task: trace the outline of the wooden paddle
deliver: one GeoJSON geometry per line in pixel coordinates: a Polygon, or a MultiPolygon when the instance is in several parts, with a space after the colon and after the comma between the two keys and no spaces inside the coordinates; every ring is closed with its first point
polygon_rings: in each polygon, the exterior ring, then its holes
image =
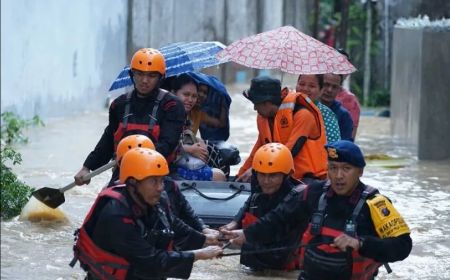
{"type": "MultiPolygon", "coordinates": [[[[75,181],[62,188],[58,189],[46,187],[40,189],[33,192],[32,194],[35,198],[43,203],[49,207],[54,209],[56,208],[65,202],[64,192],[69,190],[76,186],[75,181]]],[[[91,172],[83,177],[83,181],[86,181],[103,172],[115,166],[117,162],[114,160],[110,162],[91,172]]]]}

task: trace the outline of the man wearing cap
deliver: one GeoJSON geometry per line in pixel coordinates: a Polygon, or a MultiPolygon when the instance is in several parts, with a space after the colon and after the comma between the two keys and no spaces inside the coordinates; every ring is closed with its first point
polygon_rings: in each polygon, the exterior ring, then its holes
{"type": "Polygon", "coordinates": [[[378,190],[366,185],[360,181],[365,164],[363,155],[359,147],[349,141],[342,140],[326,145],[328,157],[328,171],[329,181],[317,182],[307,186],[298,187],[285,199],[284,204],[260,219],[243,231],[233,231],[228,234],[234,244],[242,244],[246,242],[253,244],[263,243],[283,235],[294,228],[307,226],[302,239],[302,245],[309,245],[301,247],[300,258],[301,272],[298,279],[371,279],[377,274],[378,269],[383,263],[399,261],[405,259],[409,254],[412,248],[412,241],[410,237],[410,231],[404,220],[391,203],[389,199],[379,193],[378,190]]]}
{"type": "Polygon", "coordinates": [[[326,178],[327,171],[326,162],[326,154],[323,148],[326,142],[326,136],[322,117],[319,110],[307,96],[301,93],[289,92],[287,88],[281,90],[281,84],[279,80],[268,77],[259,77],[252,79],[250,89],[243,94],[254,104],[254,108],[257,112],[257,124],[259,135],[250,155],[238,172],[238,181],[249,181],[251,177],[251,167],[254,155],[260,146],[268,143],[277,142],[285,145],[290,149],[294,159],[295,170],[293,177],[300,180],[321,179],[326,178]]]}

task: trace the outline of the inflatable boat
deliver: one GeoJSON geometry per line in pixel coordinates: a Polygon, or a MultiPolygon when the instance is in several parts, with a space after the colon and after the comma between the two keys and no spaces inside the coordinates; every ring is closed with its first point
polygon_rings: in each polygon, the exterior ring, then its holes
{"type": "Polygon", "coordinates": [[[233,182],[201,181],[186,181],[182,180],[177,182],[180,189],[198,216],[203,219],[204,222],[212,228],[216,228],[221,226],[230,222],[244,204],[251,192],[251,187],[249,183],[233,182]]]}

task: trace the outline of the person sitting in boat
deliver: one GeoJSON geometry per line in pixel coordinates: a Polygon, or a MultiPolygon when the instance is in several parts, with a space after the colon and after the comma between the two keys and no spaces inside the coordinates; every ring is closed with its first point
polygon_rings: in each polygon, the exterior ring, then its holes
{"type": "Polygon", "coordinates": [[[187,74],[193,78],[198,84],[198,95],[197,104],[191,112],[195,113],[199,116],[192,119],[196,120],[193,125],[199,129],[202,140],[215,141],[224,141],[228,140],[230,131],[229,118],[229,111],[231,103],[231,99],[224,85],[216,77],[202,73],[194,72],[188,72],[187,74]]]}
{"type": "Polygon", "coordinates": [[[340,131],[339,124],[335,114],[332,110],[320,102],[320,97],[322,93],[322,89],[324,84],[324,79],[322,74],[315,74],[313,75],[299,75],[297,80],[296,91],[301,92],[305,94],[312,99],[314,103],[320,111],[324,122],[327,141],[327,143],[331,143],[336,141],[341,140],[341,136],[340,131]]]}
{"type": "Polygon", "coordinates": [[[251,166],[255,152],[263,145],[267,143],[278,142],[284,144],[291,150],[294,160],[295,171],[293,177],[297,179],[304,180],[325,179],[327,173],[326,158],[326,154],[322,147],[326,144],[326,135],[322,117],[319,109],[315,106],[311,100],[301,93],[295,92],[289,92],[287,88],[281,90],[281,84],[279,80],[268,77],[258,77],[253,79],[252,78],[250,90],[244,92],[244,96],[254,104],[254,108],[257,112],[257,125],[259,134],[256,142],[249,156],[237,174],[237,180],[247,182],[250,180],[252,172],[251,166]]]}
{"type": "Polygon", "coordinates": [[[197,103],[198,93],[198,84],[187,74],[182,74],[173,79],[171,87],[173,93],[180,99],[184,106],[187,115],[185,125],[182,134],[177,159],[175,160],[176,174],[184,179],[190,180],[213,181],[227,181],[223,171],[217,168],[213,168],[207,165],[209,157],[208,147],[204,141],[196,137],[196,129],[199,129],[192,126],[192,115],[192,110],[197,103]]]}
{"type": "Polygon", "coordinates": [[[100,193],[86,217],[80,229],[76,231],[77,239],[74,248],[74,259],[71,263],[72,268],[79,259],[82,268],[86,270],[88,274],[87,279],[142,279],[189,278],[194,261],[202,259],[211,259],[220,255],[223,250],[218,246],[210,246],[200,249],[188,251],[173,251],[172,244],[174,239],[185,238],[186,242],[198,248],[211,242],[206,236],[192,229],[171,214],[168,202],[162,197],[164,177],[169,173],[167,161],[160,153],[149,149],[141,148],[136,148],[127,152],[122,158],[120,168],[120,182],[125,185],[108,188],[100,193]]]}
{"type": "Polygon", "coordinates": [[[183,127],[185,116],[183,105],[179,100],[159,87],[166,73],[165,59],[157,49],[145,48],[137,51],[133,56],[131,60],[129,73],[134,85],[133,91],[121,95],[112,102],[109,109],[109,122],[93,151],[89,153],[82,167],[74,177],[77,185],[87,184],[91,181],[84,181],[83,177],[93,170],[109,162],[112,158],[117,145],[122,138],[132,134],[142,134],[150,137],[155,144],[156,150],[164,156],[171,163],[175,157],[175,153],[183,127]]]}
{"type": "MultiPolygon", "coordinates": [[[[291,178],[294,171],[294,165],[291,152],[285,145],[278,143],[269,143],[260,147],[253,157],[252,169],[255,180],[252,180],[252,187],[253,191],[232,222],[220,228],[220,230],[232,230],[241,228],[245,229],[263,217],[278,206],[299,182],[291,178]]],[[[294,228],[294,229],[278,239],[274,238],[266,243],[253,244],[245,243],[242,247],[242,254],[240,258],[240,263],[254,270],[270,269],[289,270],[296,268],[296,263],[297,253],[296,246],[299,242],[302,230],[301,228],[294,228]],[[286,247],[286,250],[255,254],[245,254],[256,250],[261,250],[280,247],[286,247]]]]}
{"type": "Polygon", "coordinates": [[[388,198],[380,194],[378,190],[366,185],[360,181],[365,165],[364,157],[359,147],[350,141],[341,140],[326,146],[328,157],[328,174],[329,180],[296,187],[286,198],[280,206],[255,222],[244,230],[236,230],[226,233],[226,238],[232,238],[231,244],[264,244],[280,236],[284,236],[295,228],[307,228],[302,237],[300,258],[301,272],[298,279],[302,280],[321,279],[372,279],[377,273],[378,269],[383,263],[392,262],[403,260],[410,254],[412,247],[412,242],[409,228],[402,217],[388,198]]]}
{"type": "MultiPolygon", "coordinates": [[[[197,216],[190,204],[180,190],[178,184],[167,175],[164,179],[164,192],[162,195],[166,200],[170,202],[170,209],[174,215],[180,219],[190,227],[212,238],[217,238],[219,235],[219,231],[209,228],[202,219],[197,216]]],[[[155,150],[155,147],[151,139],[143,135],[131,135],[122,139],[117,146],[116,155],[116,161],[118,166],[120,166],[121,159],[126,152],[135,148],[145,148],[155,150]]],[[[191,244],[185,244],[182,239],[181,241],[175,243],[176,247],[180,249],[193,248],[187,247],[191,244]]],[[[120,181],[110,182],[109,187],[119,185],[120,181]]]]}

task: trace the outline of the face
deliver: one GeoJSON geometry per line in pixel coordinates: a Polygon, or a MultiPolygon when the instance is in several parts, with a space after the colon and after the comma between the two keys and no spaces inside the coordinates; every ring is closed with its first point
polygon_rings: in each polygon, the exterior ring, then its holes
{"type": "Polygon", "coordinates": [[[143,96],[147,96],[151,93],[150,92],[154,90],[157,85],[159,81],[161,76],[160,73],[156,72],[146,72],[135,70],[133,70],[133,78],[135,83],[135,87],[139,94],[143,96]]]}
{"type": "Polygon", "coordinates": [[[182,86],[179,90],[174,93],[179,97],[183,104],[186,112],[190,112],[195,105],[196,105],[198,97],[197,88],[193,83],[189,83],[182,86]]]}
{"type": "Polygon", "coordinates": [[[335,99],[337,95],[341,89],[341,84],[340,86],[341,79],[340,75],[330,74],[325,74],[324,77],[324,86],[322,90],[321,101],[325,104],[331,104],[335,99]]]}
{"type": "Polygon", "coordinates": [[[301,75],[298,80],[297,82],[296,89],[297,92],[301,92],[307,95],[313,100],[317,100],[320,96],[321,93],[318,79],[316,75],[301,75]]]}
{"type": "Polygon", "coordinates": [[[197,104],[201,105],[202,104],[206,101],[207,96],[208,92],[208,86],[204,85],[199,85],[198,91],[198,95],[197,104]]]}
{"type": "Polygon", "coordinates": [[[254,110],[256,111],[262,116],[266,118],[269,118],[274,117],[278,109],[278,107],[272,103],[268,101],[265,101],[265,102],[254,104],[254,110]]]}
{"type": "Polygon", "coordinates": [[[353,191],[359,183],[359,179],[363,173],[363,168],[359,168],[345,162],[341,162],[329,161],[328,168],[328,176],[331,182],[331,187],[335,192],[337,194],[343,196],[349,196],[353,191]]]}
{"type": "Polygon", "coordinates": [[[145,202],[151,206],[157,205],[159,201],[162,193],[164,189],[164,177],[162,176],[150,176],[152,177],[148,177],[143,180],[139,181],[136,186],[136,189],[145,202]]]}
{"type": "Polygon", "coordinates": [[[279,172],[275,173],[263,173],[257,172],[257,177],[258,183],[261,188],[262,192],[265,194],[271,195],[277,192],[280,188],[283,182],[285,176],[284,174],[279,172]]]}

